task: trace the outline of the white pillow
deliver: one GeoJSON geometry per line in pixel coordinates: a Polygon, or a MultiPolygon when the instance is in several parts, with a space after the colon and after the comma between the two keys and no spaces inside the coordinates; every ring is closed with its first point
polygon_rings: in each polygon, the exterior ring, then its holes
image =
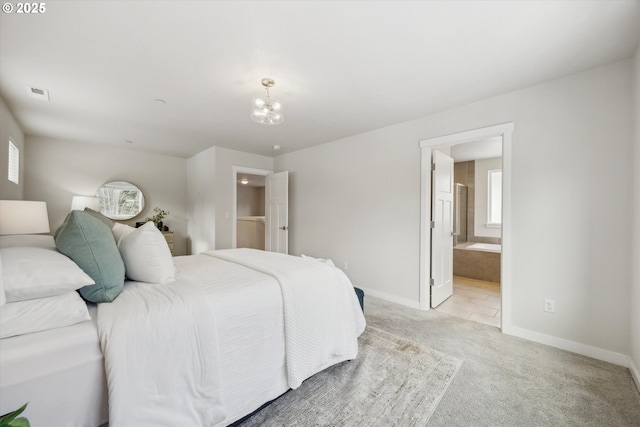
{"type": "Polygon", "coordinates": [[[122,258],[124,260],[126,271],[126,275],[129,279],[142,282],[161,284],[167,283],[175,280],[175,267],[171,253],[163,234],[155,226],[154,222],[147,222],[147,223],[131,232],[121,240],[119,247],[122,258]]]}
{"type": "Polygon", "coordinates": [[[57,250],[54,237],[49,235],[4,235],[0,237],[0,248],[13,247],[19,246],[24,247],[37,247],[55,250],[57,250]]]}
{"type": "Polygon", "coordinates": [[[135,228],[125,224],[119,223],[114,223],[112,230],[113,235],[117,245],[119,245],[123,238],[130,234],[131,232],[135,231],[135,228]]]}
{"type": "Polygon", "coordinates": [[[57,295],[96,283],[70,259],[57,251],[33,247],[10,247],[8,248],[0,248],[0,256],[2,260],[2,279],[7,302],[11,302],[57,295]]]}
{"type": "MultiPolygon", "coordinates": [[[[57,250],[53,236],[47,235],[4,235],[0,237],[0,248],[20,246],[25,247],[37,247],[54,250],[57,250]]],[[[0,306],[4,305],[6,301],[6,297],[3,284],[2,275],[2,267],[1,256],[0,259],[0,306]]]]}
{"type": "Polygon", "coordinates": [[[84,321],[91,319],[86,304],[76,291],[69,291],[60,295],[23,301],[10,302],[4,305],[0,311],[0,339],[40,331],[72,325],[84,321]]]}

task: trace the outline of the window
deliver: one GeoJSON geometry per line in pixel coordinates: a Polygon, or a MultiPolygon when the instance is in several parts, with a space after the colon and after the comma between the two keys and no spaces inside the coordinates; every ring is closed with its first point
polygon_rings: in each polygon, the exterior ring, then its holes
{"type": "Polygon", "coordinates": [[[502,170],[488,170],[488,211],[487,216],[488,220],[487,227],[500,227],[502,222],[501,216],[502,212],[502,170]]]}
{"type": "Polygon", "coordinates": [[[15,183],[15,184],[19,184],[19,173],[20,165],[19,150],[17,146],[9,138],[8,159],[8,180],[15,183]]]}

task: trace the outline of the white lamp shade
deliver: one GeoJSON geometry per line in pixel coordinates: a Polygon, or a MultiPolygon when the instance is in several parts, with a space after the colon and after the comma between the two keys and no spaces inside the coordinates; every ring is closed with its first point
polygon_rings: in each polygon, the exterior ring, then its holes
{"type": "Polygon", "coordinates": [[[73,196],[71,210],[84,210],[85,208],[89,208],[95,211],[100,212],[100,202],[99,198],[95,197],[85,196],[73,196]]]}
{"type": "Polygon", "coordinates": [[[31,234],[46,233],[50,233],[46,202],[40,201],[4,200],[0,200],[0,235],[31,234]]]}

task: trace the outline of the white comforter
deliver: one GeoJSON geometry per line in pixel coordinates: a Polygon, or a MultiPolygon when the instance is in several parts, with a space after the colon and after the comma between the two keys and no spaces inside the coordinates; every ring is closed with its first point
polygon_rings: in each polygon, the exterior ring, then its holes
{"type": "MultiPolygon", "coordinates": [[[[165,285],[157,285],[127,282],[124,291],[112,304],[100,304],[98,318],[99,334],[104,353],[109,389],[110,426],[172,426],[179,425],[210,426],[224,424],[225,406],[220,388],[219,373],[226,368],[219,363],[215,314],[210,299],[212,294],[201,290],[203,280],[195,280],[194,275],[181,277],[178,273],[177,282],[165,285]]],[[[290,388],[297,388],[304,379],[333,364],[357,357],[357,338],[364,329],[365,323],[351,284],[341,271],[312,259],[305,259],[259,251],[238,249],[210,252],[205,254],[243,265],[274,277],[280,284],[284,310],[285,352],[288,381],[290,388]]]]}
{"type": "Polygon", "coordinates": [[[111,427],[130,426],[134,427],[155,426],[209,426],[220,425],[225,418],[224,406],[220,397],[217,340],[214,315],[204,294],[197,285],[184,281],[178,281],[170,284],[158,285],[134,282],[127,282],[123,291],[113,303],[100,303],[98,315],[98,331],[104,356],[109,395],[109,423],[111,427]]]}
{"type": "Polygon", "coordinates": [[[307,378],[327,367],[340,361],[356,358],[358,351],[357,337],[364,331],[365,321],[352,285],[342,271],[312,258],[302,258],[271,252],[267,252],[251,249],[233,249],[205,252],[204,254],[234,262],[270,275],[278,281],[282,291],[285,321],[286,355],[289,386],[295,389],[307,378]]]}

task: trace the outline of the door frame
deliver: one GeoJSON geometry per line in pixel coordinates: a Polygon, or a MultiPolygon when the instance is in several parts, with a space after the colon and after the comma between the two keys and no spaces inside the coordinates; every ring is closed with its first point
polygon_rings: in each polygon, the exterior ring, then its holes
{"type": "Polygon", "coordinates": [[[431,275],[430,266],[431,251],[430,247],[431,231],[429,224],[431,217],[431,162],[433,148],[444,147],[495,137],[502,137],[502,166],[503,170],[502,230],[501,273],[501,331],[506,334],[511,327],[512,260],[511,199],[512,159],[512,135],[514,127],[514,122],[506,123],[438,137],[420,140],[421,158],[421,177],[420,240],[419,307],[422,310],[430,310],[430,298],[429,279],[431,275]]]}
{"type": "MultiPolygon", "coordinates": [[[[232,226],[232,232],[231,236],[232,248],[237,248],[237,177],[238,173],[244,173],[254,175],[265,176],[275,173],[271,170],[268,170],[244,167],[240,166],[232,166],[233,185],[232,196],[232,212],[231,216],[232,226]]],[[[267,213],[265,211],[265,216],[267,213]]]]}

